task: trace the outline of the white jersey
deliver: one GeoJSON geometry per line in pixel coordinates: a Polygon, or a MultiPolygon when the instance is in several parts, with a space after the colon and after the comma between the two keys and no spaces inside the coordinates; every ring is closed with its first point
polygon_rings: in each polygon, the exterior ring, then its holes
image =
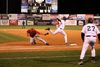
{"type": "Polygon", "coordinates": [[[64,29],[65,25],[64,19],[63,21],[62,19],[60,23],[59,21],[60,24],[58,28],[63,29],[64,29]]]}
{"type": "Polygon", "coordinates": [[[95,36],[100,33],[99,30],[95,24],[94,24],[88,23],[90,24],[85,25],[82,30],[83,31],[80,31],[86,35],[91,35],[95,36]]]}

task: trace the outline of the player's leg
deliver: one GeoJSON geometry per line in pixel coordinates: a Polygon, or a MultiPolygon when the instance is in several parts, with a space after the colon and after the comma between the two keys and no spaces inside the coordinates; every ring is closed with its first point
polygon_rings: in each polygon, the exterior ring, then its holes
{"type": "Polygon", "coordinates": [[[35,45],[36,43],[36,41],[34,37],[33,42],[35,45]]]}
{"type": "Polygon", "coordinates": [[[95,53],[94,42],[92,43],[90,43],[91,51],[91,57],[95,57],[95,53]]]}
{"type": "Polygon", "coordinates": [[[33,44],[31,45],[36,44],[35,39],[32,37],[30,37],[30,44],[33,44]]]}
{"type": "Polygon", "coordinates": [[[95,57],[96,56],[95,51],[94,45],[91,50],[91,57],[95,57]]]}
{"type": "Polygon", "coordinates": [[[95,59],[96,53],[94,46],[93,46],[91,50],[91,62],[94,63],[95,63],[95,59]]]}
{"type": "Polygon", "coordinates": [[[96,40],[96,38],[90,38],[92,39],[91,42],[93,43],[90,43],[91,49],[91,62],[94,63],[95,63],[95,55],[96,57],[95,45],[94,47],[96,40]]]}
{"type": "Polygon", "coordinates": [[[36,36],[36,39],[40,40],[42,42],[47,45],[49,45],[49,43],[47,42],[39,36],[36,36]]]}
{"type": "Polygon", "coordinates": [[[81,59],[83,60],[86,52],[88,48],[89,44],[88,43],[84,43],[82,49],[81,53],[80,58],[81,59]]]}
{"type": "Polygon", "coordinates": [[[80,57],[80,62],[77,64],[82,65],[83,64],[83,60],[85,56],[85,54],[87,50],[88,46],[87,47],[88,43],[85,47],[85,45],[83,45],[80,57]]]}
{"type": "Polygon", "coordinates": [[[68,43],[67,38],[67,34],[62,30],[59,32],[64,35],[64,40],[66,45],[68,43]]]}
{"type": "Polygon", "coordinates": [[[59,31],[59,29],[57,29],[53,32],[52,30],[48,30],[48,32],[54,35],[58,33],[59,31]]]}
{"type": "Polygon", "coordinates": [[[77,64],[82,65],[83,64],[83,60],[85,56],[85,54],[87,50],[89,45],[88,42],[89,41],[86,37],[85,40],[86,41],[84,41],[81,53],[80,58],[80,62],[77,64]]]}

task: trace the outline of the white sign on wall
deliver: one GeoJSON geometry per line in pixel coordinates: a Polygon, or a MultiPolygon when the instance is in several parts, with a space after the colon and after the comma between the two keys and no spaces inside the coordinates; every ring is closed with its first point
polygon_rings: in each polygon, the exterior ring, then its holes
{"type": "Polygon", "coordinates": [[[9,20],[0,20],[0,25],[9,25],[9,20]]]}
{"type": "Polygon", "coordinates": [[[77,21],[75,20],[66,20],[65,25],[77,25],[77,21]]]}
{"type": "Polygon", "coordinates": [[[59,14],[58,17],[60,19],[64,17],[68,18],[69,14],[59,14]]]}
{"type": "Polygon", "coordinates": [[[33,21],[28,20],[27,23],[27,25],[34,25],[33,21]]]}
{"type": "Polygon", "coordinates": [[[17,20],[18,19],[17,14],[9,14],[8,16],[10,20],[14,20],[13,19],[17,20]]]}
{"type": "Polygon", "coordinates": [[[80,20],[85,20],[85,14],[77,14],[77,19],[80,20]]]}

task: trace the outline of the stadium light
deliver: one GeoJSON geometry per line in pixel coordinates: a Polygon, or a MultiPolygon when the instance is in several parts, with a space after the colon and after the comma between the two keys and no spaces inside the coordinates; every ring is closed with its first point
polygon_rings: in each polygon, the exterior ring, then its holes
{"type": "Polygon", "coordinates": [[[45,0],[34,0],[38,3],[41,3],[45,0]]]}

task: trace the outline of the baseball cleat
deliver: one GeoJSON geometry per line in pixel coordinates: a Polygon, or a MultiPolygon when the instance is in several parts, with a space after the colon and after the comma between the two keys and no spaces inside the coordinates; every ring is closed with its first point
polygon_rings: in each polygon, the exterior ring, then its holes
{"type": "Polygon", "coordinates": [[[31,43],[31,45],[35,45],[37,43],[31,43]]]}
{"type": "Polygon", "coordinates": [[[46,45],[49,45],[49,43],[46,43],[46,45]]]}
{"type": "Polygon", "coordinates": [[[82,65],[83,65],[83,61],[81,61],[77,64],[82,65]]]}
{"type": "Polygon", "coordinates": [[[33,44],[36,44],[36,42],[35,40],[33,44]]]}
{"type": "Polygon", "coordinates": [[[91,63],[95,63],[95,60],[91,60],[91,63]]]}
{"type": "Polygon", "coordinates": [[[35,40],[31,43],[32,45],[36,44],[36,42],[35,40]]]}
{"type": "Polygon", "coordinates": [[[35,39],[31,44],[31,45],[35,45],[36,43],[35,39]]]}
{"type": "Polygon", "coordinates": [[[95,57],[91,57],[91,63],[95,63],[95,57]]]}
{"type": "Polygon", "coordinates": [[[45,30],[50,30],[50,28],[46,28],[45,30]]]}
{"type": "Polygon", "coordinates": [[[65,43],[66,46],[71,46],[67,43],[65,43]]]}

